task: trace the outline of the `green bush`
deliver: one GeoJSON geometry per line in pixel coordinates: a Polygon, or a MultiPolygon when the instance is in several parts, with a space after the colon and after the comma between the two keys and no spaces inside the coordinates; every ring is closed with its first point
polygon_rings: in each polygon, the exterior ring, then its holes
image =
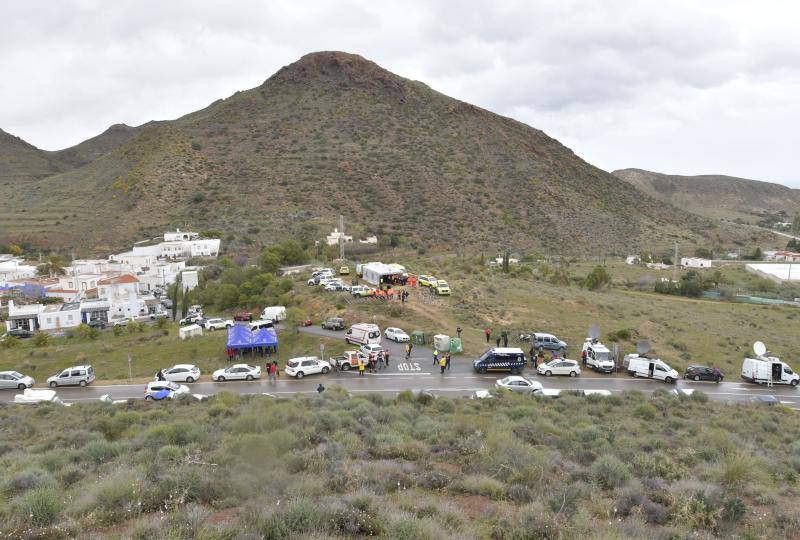
{"type": "Polygon", "coordinates": [[[657,409],[653,405],[648,403],[644,403],[637,406],[634,410],[634,414],[639,417],[645,420],[652,420],[656,417],[657,409]]]}
{"type": "Polygon", "coordinates": [[[37,488],[22,495],[16,502],[16,515],[22,522],[36,527],[44,527],[54,524],[58,519],[62,509],[62,502],[59,494],[54,488],[37,488]]]}
{"type": "Polygon", "coordinates": [[[591,474],[593,479],[601,486],[606,489],[613,489],[623,485],[630,479],[630,473],[626,465],[613,455],[604,455],[597,459],[591,466],[591,474]]]}
{"type": "Polygon", "coordinates": [[[34,346],[38,348],[47,346],[50,341],[50,336],[46,333],[40,331],[35,333],[34,337],[31,340],[34,346]]]}

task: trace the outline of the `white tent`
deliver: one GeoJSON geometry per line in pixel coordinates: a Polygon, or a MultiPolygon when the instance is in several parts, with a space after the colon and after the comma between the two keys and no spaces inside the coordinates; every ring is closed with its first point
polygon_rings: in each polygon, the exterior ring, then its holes
{"type": "Polygon", "coordinates": [[[397,268],[380,262],[372,262],[362,266],[362,276],[364,280],[373,285],[380,285],[381,279],[386,276],[403,274],[397,268]]]}
{"type": "Polygon", "coordinates": [[[192,324],[179,328],[179,336],[182,340],[203,335],[203,328],[195,324],[192,324]]]}

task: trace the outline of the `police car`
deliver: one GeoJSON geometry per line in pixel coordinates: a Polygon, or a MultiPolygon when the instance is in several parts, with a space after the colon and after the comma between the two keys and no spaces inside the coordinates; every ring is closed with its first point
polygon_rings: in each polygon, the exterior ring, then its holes
{"type": "Polygon", "coordinates": [[[489,371],[509,371],[513,374],[521,373],[525,365],[525,357],[522,349],[516,348],[491,348],[485,352],[478,358],[474,360],[473,365],[475,371],[479,373],[485,373],[489,371]]]}

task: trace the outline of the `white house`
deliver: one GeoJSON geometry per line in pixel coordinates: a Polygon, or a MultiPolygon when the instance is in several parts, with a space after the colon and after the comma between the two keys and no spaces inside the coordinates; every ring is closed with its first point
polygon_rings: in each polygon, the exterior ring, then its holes
{"type": "Polygon", "coordinates": [[[8,254],[0,254],[0,283],[10,281],[24,279],[28,279],[36,276],[37,272],[36,266],[26,265],[24,259],[8,254]]]}
{"type": "Polygon", "coordinates": [[[377,236],[369,236],[363,239],[359,239],[358,242],[362,244],[378,244],[378,240],[377,236]]]}
{"type": "Polygon", "coordinates": [[[74,303],[51,304],[44,306],[44,308],[38,315],[38,319],[41,330],[58,330],[66,328],[70,328],[78,326],[82,322],[81,315],[81,304],[74,301],[74,303]]]}
{"type": "Polygon", "coordinates": [[[198,274],[197,270],[186,270],[181,273],[181,281],[184,292],[192,290],[198,286],[198,274]]]}
{"type": "Polygon", "coordinates": [[[708,259],[701,258],[695,257],[683,257],[680,262],[682,267],[687,268],[710,268],[712,265],[712,261],[708,259]]]}
{"type": "Polygon", "coordinates": [[[637,255],[628,255],[626,259],[626,264],[631,265],[637,265],[641,264],[641,258],[637,255]]]}
{"type": "Polygon", "coordinates": [[[98,298],[108,302],[109,306],[109,319],[130,318],[147,314],[147,307],[145,301],[139,297],[138,290],[139,282],[137,278],[130,274],[122,274],[122,275],[101,279],[98,283],[98,298]]]}
{"type": "Polygon", "coordinates": [[[9,331],[16,329],[22,329],[30,331],[35,331],[39,329],[38,315],[44,309],[44,305],[40,304],[35,304],[16,306],[13,300],[9,300],[8,305],[8,319],[6,322],[6,330],[9,331]]]}
{"type": "Polygon", "coordinates": [[[338,231],[338,228],[335,228],[333,232],[326,237],[326,242],[328,246],[338,245],[341,238],[345,243],[349,243],[353,241],[352,236],[348,236],[343,233],[338,231]]]}
{"type": "Polygon", "coordinates": [[[164,242],[184,241],[193,240],[199,238],[199,233],[195,232],[187,231],[182,231],[177,228],[175,232],[168,232],[164,233],[164,242]]]}

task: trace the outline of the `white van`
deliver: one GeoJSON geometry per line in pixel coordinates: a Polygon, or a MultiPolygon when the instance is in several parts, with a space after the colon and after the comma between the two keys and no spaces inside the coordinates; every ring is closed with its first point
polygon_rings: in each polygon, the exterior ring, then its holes
{"type": "Polygon", "coordinates": [[[248,323],[248,327],[251,332],[254,332],[261,329],[268,328],[274,328],[274,323],[270,320],[265,320],[261,320],[253,321],[248,323]]]}
{"type": "Polygon", "coordinates": [[[265,307],[261,315],[261,320],[267,320],[275,322],[281,321],[286,319],[286,310],[285,306],[268,306],[270,307],[265,307]]]}
{"type": "Polygon", "coordinates": [[[362,323],[351,325],[351,327],[346,331],[345,339],[348,344],[356,344],[360,345],[377,344],[381,344],[381,332],[378,326],[374,324],[362,323]]]}
{"type": "Polygon", "coordinates": [[[640,356],[637,354],[626,355],[625,360],[627,364],[627,371],[631,376],[662,380],[667,383],[672,383],[678,380],[678,372],[659,359],[653,359],[640,356]]]}
{"type": "Polygon", "coordinates": [[[611,357],[609,349],[603,344],[595,339],[587,338],[582,347],[582,358],[584,354],[586,359],[586,365],[590,368],[605,373],[613,373],[615,370],[615,364],[611,357]]]}
{"type": "Polygon", "coordinates": [[[785,384],[796,386],[800,380],[800,376],[796,373],[785,363],[776,357],[770,357],[762,356],[758,358],[745,358],[743,363],[741,375],[742,379],[751,382],[761,384],[765,383],[776,384],[785,384]]]}

